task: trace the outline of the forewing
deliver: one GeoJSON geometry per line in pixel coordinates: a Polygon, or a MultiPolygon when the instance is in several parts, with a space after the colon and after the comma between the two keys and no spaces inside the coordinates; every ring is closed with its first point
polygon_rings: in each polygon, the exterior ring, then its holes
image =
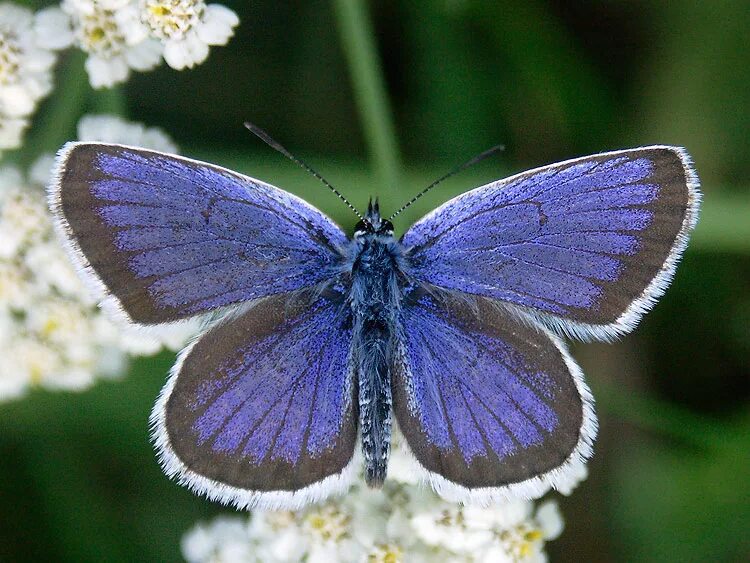
{"type": "Polygon", "coordinates": [[[497,299],[522,307],[532,316],[561,332],[582,338],[607,339],[633,329],[642,314],[649,309],[670,283],[676,264],[687,243],[688,235],[697,220],[700,197],[697,178],[683,148],[656,146],[590,156],[544,167],[481,187],[453,199],[416,223],[402,239],[410,254],[414,278],[442,287],[497,299]]]}
{"type": "Polygon", "coordinates": [[[92,282],[132,322],[148,325],[174,321],[232,304],[312,286],[331,276],[339,259],[338,248],[347,241],[344,233],[323,214],[295,196],[264,183],[212,165],[162,153],[123,146],[92,143],[68,143],[57,157],[55,180],[50,188],[50,204],[75,260],[92,282]]]}
{"type": "Polygon", "coordinates": [[[411,451],[437,492],[454,501],[488,503],[514,497],[536,498],[553,488],[567,488],[590,454],[597,427],[591,396],[580,371],[559,340],[547,332],[516,321],[488,300],[455,300],[418,291],[411,296],[402,311],[403,334],[399,361],[394,368],[393,401],[397,421],[411,451]]]}
{"type": "Polygon", "coordinates": [[[297,508],[347,487],[352,476],[353,456],[357,430],[357,411],[349,359],[352,321],[342,299],[328,295],[310,303],[305,300],[289,300],[282,296],[266,298],[248,311],[216,326],[183,352],[152,413],[154,436],[164,471],[200,494],[238,507],[297,508]]]}

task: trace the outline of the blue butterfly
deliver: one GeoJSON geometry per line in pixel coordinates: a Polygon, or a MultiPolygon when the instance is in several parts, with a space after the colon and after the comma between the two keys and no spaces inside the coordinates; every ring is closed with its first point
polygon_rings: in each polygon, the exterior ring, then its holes
{"type": "Polygon", "coordinates": [[[106,306],[139,328],[172,323],[195,316],[226,312],[180,354],[152,414],[154,439],[164,471],[200,494],[238,507],[297,508],[346,489],[363,463],[366,483],[377,488],[386,477],[394,421],[398,425],[425,481],[447,499],[484,504],[513,497],[537,498],[551,487],[562,487],[591,454],[597,428],[591,394],[560,336],[606,341],[631,331],[668,285],[697,219],[701,195],[688,154],[680,147],[652,146],[599,154],[542,167],[471,190],[430,212],[397,240],[391,218],[382,217],[378,204],[370,205],[350,238],[321,212],[295,196],[263,182],[213,165],[139,148],[99,143],[69,143],[60,150],[48,198],[60,231],[82,273],[102,294],[106,306]]]}

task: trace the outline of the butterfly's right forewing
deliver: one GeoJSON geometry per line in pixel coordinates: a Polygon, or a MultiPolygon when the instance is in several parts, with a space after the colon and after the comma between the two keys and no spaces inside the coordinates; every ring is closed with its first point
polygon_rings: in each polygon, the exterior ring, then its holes
{"type": "Polygon", "coordinates": [[[408,248],[413,278],[450,290],[496,299],[514,305],[533,318],[562,333],[586,339],[610,339],[631,330],[669,284],[698,215],[700,196],[698,181],[686,152],[678,147],[654,146],[594,155],[542,167],[472,190],[444,204],[412,226],[402,240],[408,248]]]}

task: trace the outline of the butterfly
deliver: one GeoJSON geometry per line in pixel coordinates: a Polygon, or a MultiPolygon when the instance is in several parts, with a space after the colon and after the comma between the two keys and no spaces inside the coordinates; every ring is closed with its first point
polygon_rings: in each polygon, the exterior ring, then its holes
{"type": "Polygon", "coordinates": [[[304,200],[264,182],[211,164],[144,149],[112,144],[67,143],[58,154],[48,198],[59,232],[79,269],[112,313],[138,328],[167,325],[198,316],[212,318],[204,332],[181,352],[152,413],[153,436],[163,470],[193,491],[240,508],[297,508],[347,489],[362,466],[369,486],[380,487],[386,477],[393,425],[397,424],[422,478],[446,499],[486,504],[514,497],[534,498],[563,485],[591,455],[597,428],[591,393],[561,337],[606,341],[631,331],[668,286],[697,219],[701,195],[689,155],[680,147],[652,146],[603,153],[541,167],[468,191],[433,210],[396,239],[393,224],[372,202],[349,238],[333,221],[304,200]]]}

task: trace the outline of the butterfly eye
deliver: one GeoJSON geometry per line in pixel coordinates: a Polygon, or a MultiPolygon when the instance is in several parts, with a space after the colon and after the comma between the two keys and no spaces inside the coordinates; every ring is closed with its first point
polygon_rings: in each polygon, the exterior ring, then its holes
{"type": "Polygon", "coordinates": [[[388,220],[382,220],[379,230],[379,232],[384,233],[392,233],[394,229],[392,222],[388,220]]]}
{"type": "Polygon", "coordinates": [[[356,225],[354,230],[355,234],[360,233],[365,233],[371,231],[371,227],[369,223],[366,222],[361,220],[356,225]]]}

